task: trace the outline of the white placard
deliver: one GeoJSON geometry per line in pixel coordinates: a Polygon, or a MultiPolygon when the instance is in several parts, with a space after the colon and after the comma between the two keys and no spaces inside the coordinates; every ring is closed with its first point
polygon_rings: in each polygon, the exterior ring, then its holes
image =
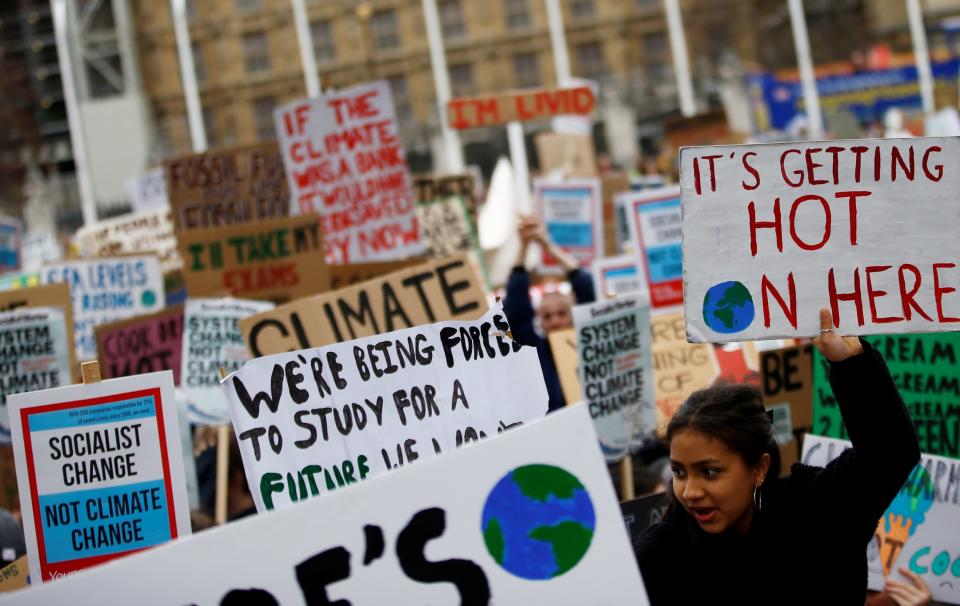
{"type": "Polygon", "coordinates": [[[377,81],[342,90],[314,99],[301,100],[278,108],[275,113],[276,127],[291,194],[291,214],[319,213],[328,263],[342,264],[385,261],[421,254],[422,250],[411,179],[399,133],[392,94],[388,81],[377,81]]]}
{"type": "Polygon", "coordinates": [[[63,309],[52,307],[25,308],[0,313],[0,445],[11,443],[11,435],[6,399],[12,394],[58,387],[71,382],[71,375],[65,317],[63,309]]]}
{"type": "Polygon", "coordinates": [[[326,493],[417,460],[432,457],[543,416],[547,411],[548,397],[535,348],[519,346],[507,336],[509,328],[500,303],[480,319],[469,322],[445,322],[401,330],[323,347],[255,358],[223,381],[249,484],[259,512],[284,507],[301,500],[326,493]]]}
{"type": "Polygon", "coordinates": [[[63,254],[62,249],[54,233],[45,231],[32,231],[26,233],[23,238],[21,244],[22,268],[24,272],[37,272],[44,264],[61,261],[63,254]]]}
{"type": "Polygon", "coordinates": [[[951,160],[960,154],[958,138],[917,138],[684,148],[681,153],[681,181],[683,201],[683,263],[685,312],[688,337],[691,341],[724,342],[772,338],[817,336],[820,329],[818,309],[828,307],[842,334],[874,334],[949,331],[960,329],[960,240],[955,236],[960,225],[960,172],[951,160]]]}
{"type": "Polygon", "coordinates": [[[45,267],[40,272],[42,284],[65,282],[69,284],[73,305],[76,355],[79,361],[96,360],[97,352],[93,326],[158,311],[163,308],[165,299],[163,276],[157,257],[150,255],[69,261],[45,267]]]}
{"type": "Polygon", "coordinates": [[[188,298],[185,304],[183,347],[181,358],[181,386],[187,401],[187,410],[192,421],[199,424],[218,425],[230,422],[229,408],[220,385],[220,368],[225,369],[229,373],[235,371],[251,357],[237,323],[240,319],[271,310],[275,307],[272,302],[227,298],[213,299],[188,298]]]}
{"type": "Polygon", "coordinates": [[[139,177],[128,179],[125,184],[133,212],[137,213],[170,208],[163,167],[159,167],[150,171],[139,177]]]}
{"type": "Polygon", "coordinates": [[[190,534],[190,524],[178,419],[170,370],[99,382],[12,395],[8,399],[18,484],[32,581],[43,582],[67,576],[79,570],[190,534]]]}
{"type": "Polygon", "coordinates": [[[11,600],[23,606],[72,603],[77,600],[107,606],[135,604],[282,604],[286,606],[313,604],[502,604],[632,604],[643,606],[649,603],[612,487],[587,412],[579,406],[477,445],[297,507],[248,518],[52,584],[15,593],[11,600]]]}
{"type": "MultiPolygon", "coordinates": [[[[960,484],[960,461],[922,453],[920,461],[882,516],[874,537],[867,549],[868,588],[878,591],[882,590],[885,575],[910,584],[896,569],[902,567],[922,576],[932,594],[934,600],[960,605],[960,484]]],[[[809,465],[824,466],[852,446],[850,442],[806,434],[803,446],[802,462],[809,465]]]]}
{"type": "MultiPolygon", "coordinates": [[[[533,187],[537,214],[541,219],[551,241],[573,257],[581,267],[589,267],[592,262],[604,254],[604,241],[601,187],[598,178],[566,179],[560,181],[547,179],[535,179],[533,187]]],[[[560,271],[558,262],[544,252],[541,269],[560,271]]]]}
{"type": "Polygon", "coordinates": [[[619,255],[621,256],[599,258],[594,261],[591,268],[595,291],[601,297],[617,296],[629,293],[645,292],[647,288],[643,270],[639,265],[636,258],[632,255],[619,255]]]}
{"type": "Polygon", "coordinates": [[[654,309],[671,309],[683,303],[682,263],[681,202],[680,187],[673,186],[641,192],[627,192],[617,195],[615,200],[624,210],[632,250],[642,269],[651,297],[651,304],[654,309]]]}
{"type": "Polygon", "coordinates": [[[156,253],[160,259],[162,271],[167,272],[181,269],[182,263],[169,208],[115,217],[79,228],[75,236],[81,257],[105,257],[141,253],[156,253]]]}

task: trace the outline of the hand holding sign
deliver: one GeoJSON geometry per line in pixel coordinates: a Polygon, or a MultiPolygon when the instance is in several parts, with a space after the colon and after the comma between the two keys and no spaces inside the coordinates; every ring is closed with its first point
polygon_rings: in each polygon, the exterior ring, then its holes
{"type": "Polygon", "coordinates": [[[831,312],[826,308],[821,308],[820,313],[821,335],[813,339],[814,344],[822,355],[831,362],[839,362],[858,355],[864,351],[858,336],[841,336],[834,332],[833,328],[834,324],[831,312]]]}

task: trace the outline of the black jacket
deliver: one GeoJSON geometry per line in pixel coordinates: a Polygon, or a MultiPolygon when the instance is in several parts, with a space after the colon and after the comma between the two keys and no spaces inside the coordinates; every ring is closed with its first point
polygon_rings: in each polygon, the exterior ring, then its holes
{"type": "MultiPolygon", "coordinates": [[[[529,294],[531,283],[529,274],[524,267],[518,266],[513,269],[508,279],[503,306],[513,337],[518,343],[536,347],[549,397],[549,412],[565,407],[565,400],[550,348],[549,341],[535,332],[534,323],[535,312],[529,294]]],[[[591,274],[581,269],[576,269],[567,274],[577,303],[587,303],[595,301],[595,294],[591,274]]]]}
{"type": "Polygon", "coordinates": [[[704,532],[677,502],[673,504],[665,520],[639,536],[634,547],[652,606],[675,604],[835,604],[864,605],[867,579],[866,550],[881,516],[919,460],[920,452],[914,429],[884,361],[870,345],[864,342],[864,354],[830,366],[830,380],[853,446],[823,469],[796,463],[790,476],[771,482],[762,489],[762,504],[748,535],[710,535],[704,532]]]}

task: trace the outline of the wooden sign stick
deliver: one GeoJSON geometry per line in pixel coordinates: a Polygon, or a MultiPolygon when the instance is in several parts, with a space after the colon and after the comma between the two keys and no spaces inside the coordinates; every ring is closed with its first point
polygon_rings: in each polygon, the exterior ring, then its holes
{"type": "MultiPolygon", "coordinates": [[[[214,522],[219,525],[223,524],[227,521],[228,507],[228,495],[230,440],[230,432],[231,428],[229,424],[217,427],[216,477],[215,508],[214,522]]],[[[227,373],[225,368],[220,368],[221,378],[225,378],[227,373]]]]}

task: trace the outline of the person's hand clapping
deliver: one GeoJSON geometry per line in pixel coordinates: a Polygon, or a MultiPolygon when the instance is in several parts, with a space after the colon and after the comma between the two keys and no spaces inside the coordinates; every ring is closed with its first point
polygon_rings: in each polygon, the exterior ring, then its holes
{"type": "Polygon", "coordinates": [[[840,362],[857,355],[863,352],[863,348],[858,336],[841,336],[834,332],[832,314],[828,308],[820,308],[820,319],[821,331],[820,336],[813,339],[813,344],[824,357],[831,362],[840,362]]]}

